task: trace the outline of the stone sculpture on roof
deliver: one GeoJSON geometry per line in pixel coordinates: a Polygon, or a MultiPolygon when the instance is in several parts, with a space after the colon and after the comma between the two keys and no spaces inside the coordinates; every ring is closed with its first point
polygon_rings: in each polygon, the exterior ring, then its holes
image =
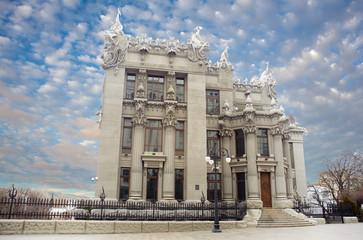
{"type": "Polygon", "coordinates": [[[206,62],[207,57],[207,53],[209,50],[209,43],[202,40],[202,38],[200,34],[200,30],[204,29],[200,26],[197,26],[195,29],[196,31],[192,36],[191,40],[188,40],[188,58],[189,60],[194,62],[196,61],[200,61],[205,60],[206,62]]]}
{"type": "Polygon", "coordinates": [[[118,8],[118,13],[114,24],[110,28],[110,29],[105,31],[105,43],[103,52],[101,57],[103,60],[102,66],[105,70],[111,67],[115,67],[115,74],[117,74],[119,64],[124,61],[128,49],[129,43],[129,38],[124,36],[122,23],[121,25],[120,20],[121,13],[118,8]]]}

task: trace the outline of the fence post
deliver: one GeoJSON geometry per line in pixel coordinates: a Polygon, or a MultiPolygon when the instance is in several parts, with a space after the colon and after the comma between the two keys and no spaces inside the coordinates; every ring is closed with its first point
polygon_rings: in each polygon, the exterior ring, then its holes
{"type": "Polygon", "coordinates": [[[11,201],[10,204],[9,215],[8,219],[11,219],[11,213],[12,209],[13,201],[15,198],[17,194],[17,191],[15,187],[14,188],[14,184],[12,184],[12,186],[9,190],[9,196],[11,201]]]}
{"type": "Polygon", "coordinates": [[[340,211],[341,218],[341,222],[344,224],[343,210],[342,203],[339,203],[340,211]]]}

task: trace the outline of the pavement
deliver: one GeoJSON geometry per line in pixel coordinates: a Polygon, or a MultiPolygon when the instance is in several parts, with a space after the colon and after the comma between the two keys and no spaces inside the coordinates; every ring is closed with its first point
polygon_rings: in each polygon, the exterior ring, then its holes
{"type": "Polygon", "coordinates": [[[326,239],[333,240],[363,240],[363,223],[357,223],[353,224],[330,224],[307,227],[268,228],[249,228],[225,230],[221,233],[213,233],[209,231],[192,232],[154,233],[112,234],[75,234],[71,235],[67,234],[51,235],[0,235],[0,240],[83,240],[99,240],[103,239],[110,240],[159,240],[220,240],[231,239],[236,240],[240,239],[257,240],[308,240],[322,240],[326,239]]]}

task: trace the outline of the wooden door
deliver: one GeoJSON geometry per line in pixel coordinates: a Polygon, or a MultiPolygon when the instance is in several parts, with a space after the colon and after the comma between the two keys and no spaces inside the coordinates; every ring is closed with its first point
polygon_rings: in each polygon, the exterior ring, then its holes
{"type": "Polygon", "coordinates": [[[268,172],[261,172],[260,174],[261,192],[261,199],[263,202],[263,207],[272,207],[271,188],[270,177],[270,173],[268,172]]]}

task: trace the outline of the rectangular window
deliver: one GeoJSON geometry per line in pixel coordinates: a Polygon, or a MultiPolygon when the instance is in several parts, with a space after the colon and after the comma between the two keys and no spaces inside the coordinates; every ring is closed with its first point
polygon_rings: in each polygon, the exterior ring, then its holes
{"type": "Polygon", "coordinates": [[[148,120],[146,125],[145,132],[145,148],[144,148],[146,152],[161,152],[162,150],[162,136],[163,132],[162,121],[160,120],[148,120]]]}
{"type": "Polygon", "coordinates": [[[176,146],[175,150],[179,151],[183,151],[184,149],[184,122],[180,121],[178,121],[176,127],[176,146]]]}
{"type": "Polygon", "coordinates": [[[176,81],[176,100],[179,102],[185,102],[184,99],[184,92],[185,80],[182,78],[177,78],[176,81]]]}
{"type": "Polygon", "coordinates": [[[184,170],[182,169],[175,169],[175,199],[178,200],[183,200],[183,196],[184,182],[184,170]]]}
{"type": "Polygon", "coordinates": [[[207,114],[214,115],[218,115],[219,113],[219,91],[211,90],[206,90],[206,99],[207,107],[206,105],[207,113],[207,114]]]}
{"type": "MultiPolygon", "coordinates": [[[[209,155],[210,149],[214,149],[216,151],[217,157],[219,157],[220,147],[219,132],[217,131],[207,131],[207,155],[209,155]]],[[[209,156],[212,157],[214,156],[209,156]]]]}
{"type": "Polygon", "coordinates": [[[123,138],[122,147],[125,148],[131,148],[132,144],[132,123],[130,118],[124,118],[123,133],[123,138]]]}
{"type": "Polygon", "coordinates": [[[148,168],[147,171],[147,200],[157,200],[157,196],[158,190],[157,192],[158,184],[158,169],[148,168]]]}
{"type": "Polygon", "coordinates": [[[134,99],[135,83],[136,78],[135,74],[129,74],[127,75],[126,88],[126,97],[124,98],[129,99],[134,99]]]}
{"type": "Polygon", "coordinates": [[[148,90],[147,94],[148,96],[148,100],[161,101],[163,101],[164,87],[164,77],[160,76],[148,76],[148,90]]]}
{"type": "Polygon", "coordinates": [[[237,196],[239,201],[245,201],[246,199],[246,194],[245,177],[245,173],[236,173],[237,179],[237,196]]]}
{"type": "Polygon", "coordinates": [[[236,156],[241,157],[245,154],[245,147],[244,138],[244,134],[243,130],[236,130],[235,133],[236,149],[236,156]]]}
{"type": "Polygon", "coordinates": [[[215,182],[218,182],[217,183],[217,192],[218,200],[221,200],[221,174],[219,174],[218,172],[216,181],[215,180],[215,174],[213,173],[208,173],[207,176],[208,191],[207,194],[208,195],[207,197],[209,201],[214,201],[215,197],[214,188],[215,182]]]}
{"type": "Polygon", "coordinates": [[[129,186],[130,172],[130,168],[126,168],[122,167],[121,169],[120,182],[120,200],[127,200],[129,197],[129,186]]]}
{"type": "Polygon", "coordinates": [[[263,156],[269,156],[268,141],[268,130],[266,129],[258,129],[257,132],[257,147],[258,153],[259,153],[263,156]]]}

